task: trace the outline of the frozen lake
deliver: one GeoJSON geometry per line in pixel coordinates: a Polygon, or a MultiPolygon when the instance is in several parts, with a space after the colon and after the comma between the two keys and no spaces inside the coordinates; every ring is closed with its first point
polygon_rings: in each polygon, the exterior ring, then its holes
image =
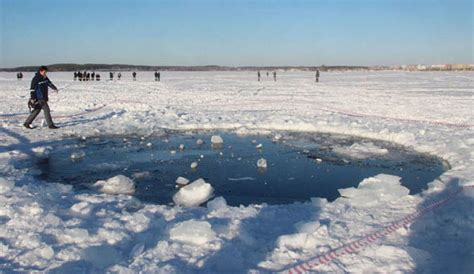
{"type": "Polygon", "coordinates": [[[0,73],[0,205],[0,268],[12,272],[43,272],[76,273],[81,272],[220,273],[277,272],[378,231],[434,203],[457,194],[453,199],[359,251],[338,258],[336,262],[318,266],[316,272],[335,272],[472,273],[473,190],[469,186],[474,184],[474,72],[324,72],[316,84],[312,72],[278,72],[277,82],[266,76],[258,83],[254,71],[237,72],[161,72],[161,82],[154,82],[152,72],[138,72],[136,83],[130,79],[130,72],[122,72],[122,81],[74,82],[71,72],[52,72],[48,75],[61,92],[49,94],[53,120],[61,129],[54,131],[41,127],[42,113],[34,123],[37,129],[27,130],[21,126],[26,117],[31,73],[25,73],[24,81],[16,81],[14,73],[0,73]],[[170,196],[176,191],[175,180],[179,175],[192,180],[202,177],[215,188],[214,198],[200,208],[170,205],[170,196]],[[89,188],[97,179],[108,179],[118,174],[132,178],[137,182],[135,195],[106,194],[89,188]],[[222,134],[224,145],[221,149],[211,149],[209,132],[222,134]],[[265,172],[257,170],[256,160],[266,158],[268,166],[265,172]],[[271,141],[278,132],[302,132],[284,135],[276,144],[271,141]],[[41,169],[34,163],[50,158],[41,169]],[[198,137],[206,142],[200,147],[196,145],[198,137]],[[330,200],[308,198],[325,195],[330,200]],[[338,187],[344,196],[336,199],[338,187]],[[190,166],[192,161],[198,164],[194,171],[190,166]],[[70,161],[73,153],[78,156],[75,162],[70,161]]]}

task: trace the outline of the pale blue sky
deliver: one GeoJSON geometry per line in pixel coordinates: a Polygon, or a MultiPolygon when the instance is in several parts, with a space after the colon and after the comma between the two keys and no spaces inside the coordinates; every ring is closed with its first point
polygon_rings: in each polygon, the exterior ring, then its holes
{"type": "Polygon", "coordinates": [[[145,65],[296,65],[387,65],[413,63],[433,64],[442,63],[473,63],[473,0],[363,0],[359,1],[327,0],[248,0],[242,1],[220,0],[176,0],[162,1],[140,0],[0,0],[0,54],[0,67],[62,63],[121,63],[145,65]]]}

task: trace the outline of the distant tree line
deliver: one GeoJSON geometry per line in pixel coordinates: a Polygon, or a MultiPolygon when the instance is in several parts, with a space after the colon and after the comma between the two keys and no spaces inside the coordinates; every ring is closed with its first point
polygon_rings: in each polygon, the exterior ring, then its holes
{"type": "MultiPolygon", "coordinates": [[[[363,70],[370,69],[370,67],[360,66],[282,66],[247,66],[237,67],[212,65],[200,66],[148,66],[119,64],[81,64],[65,63],[63,64],[54,64],[48,65],[49,71],[82,71],[86,70],[91,71],[129,71],[133,70],[146,71],[243,71],[248,70],[255,71],[259,70],[268,71],[282,70],[287,71],[291,70],[308,71],[314,71],[319,68],[321,71],[336,70],[363,70]]],[[[8,68],[1,68],[0,71],[9,72],[18,72],[16,71],[32,72],[37,70],[39,66],[20,66],[22,67],[8,68]]]]}

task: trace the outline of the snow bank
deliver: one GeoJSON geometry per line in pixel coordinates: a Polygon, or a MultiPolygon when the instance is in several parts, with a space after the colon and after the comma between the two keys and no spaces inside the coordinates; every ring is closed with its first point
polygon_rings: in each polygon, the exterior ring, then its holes
{"type": "Polygon", "coordinates": [[[170,239],[176,241],[186,244],[195,245],[202,245],[212,241],[216,238],[216,233],[212,229],[210,224],[205,221],[201,221],[189,220],[177,224],[169,231],[170,239]]]}
{"type": "Polygon", "coordinates": [[[134,181],[123,175],[118,175],[116,176],[111,178],[107,180],[100,180],[95,183],[94,186],[97,187],[98,191],[109,194],[133,194],[135,191],[135,185],[134,181]]]}
{"type": "Polygon", "coordinates": [[[213,194],[213,189],[211,185],[207,183],[202,179],[198,179],[192,183],[187,185],[183,187],[173,196],[173,200],[175,204],[186,207],[193,207],[198,206],[211,198],[213,194]]]}

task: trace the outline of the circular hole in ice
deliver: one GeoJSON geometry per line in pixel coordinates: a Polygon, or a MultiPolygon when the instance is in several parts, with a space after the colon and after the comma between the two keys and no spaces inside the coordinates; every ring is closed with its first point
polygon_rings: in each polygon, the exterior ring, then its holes
{"type": "Polygon", "coordinates": [[[307,201],[313,197],[326,198],[330,201],[339,197],[338,188],[356,187],[365,178],[381,174],[387,174],[399,176],[403,185],[409,189],[411,194],[418,193],[447,169],[447,164],[437,157],[418,153],[413,150],[392,143],[359,138],[350,136],[308,133],[274,133],[270,135],[258,135],[240,136],[230,133],[219,133],[225,143],[218,146],[211,144],[211,137],[216,133],[196,132],[186,133],[171,133],[165,136],[145,137],[135,136],[105,136],[82,139],[68,139],[52,149],[47,160],[39,162],[40,176],[44,180],[75,185],[79,189],[105,179],[121,174],[133,179],[136,184],[135,196],[143,201],[161,204],[168,204],[172,202],[172,197],[177,191],[176,179],[181,176],[191,181],[202,178],[213,186],[215,196],[223,196],[229,205],[246,205],[254,203],[283,204],[299,201],[307,201]],[[263,158],[266,162],[266,168],[262,166],[263,158]],[[71,159],[71,155],[82,155],[71,159]]]}

